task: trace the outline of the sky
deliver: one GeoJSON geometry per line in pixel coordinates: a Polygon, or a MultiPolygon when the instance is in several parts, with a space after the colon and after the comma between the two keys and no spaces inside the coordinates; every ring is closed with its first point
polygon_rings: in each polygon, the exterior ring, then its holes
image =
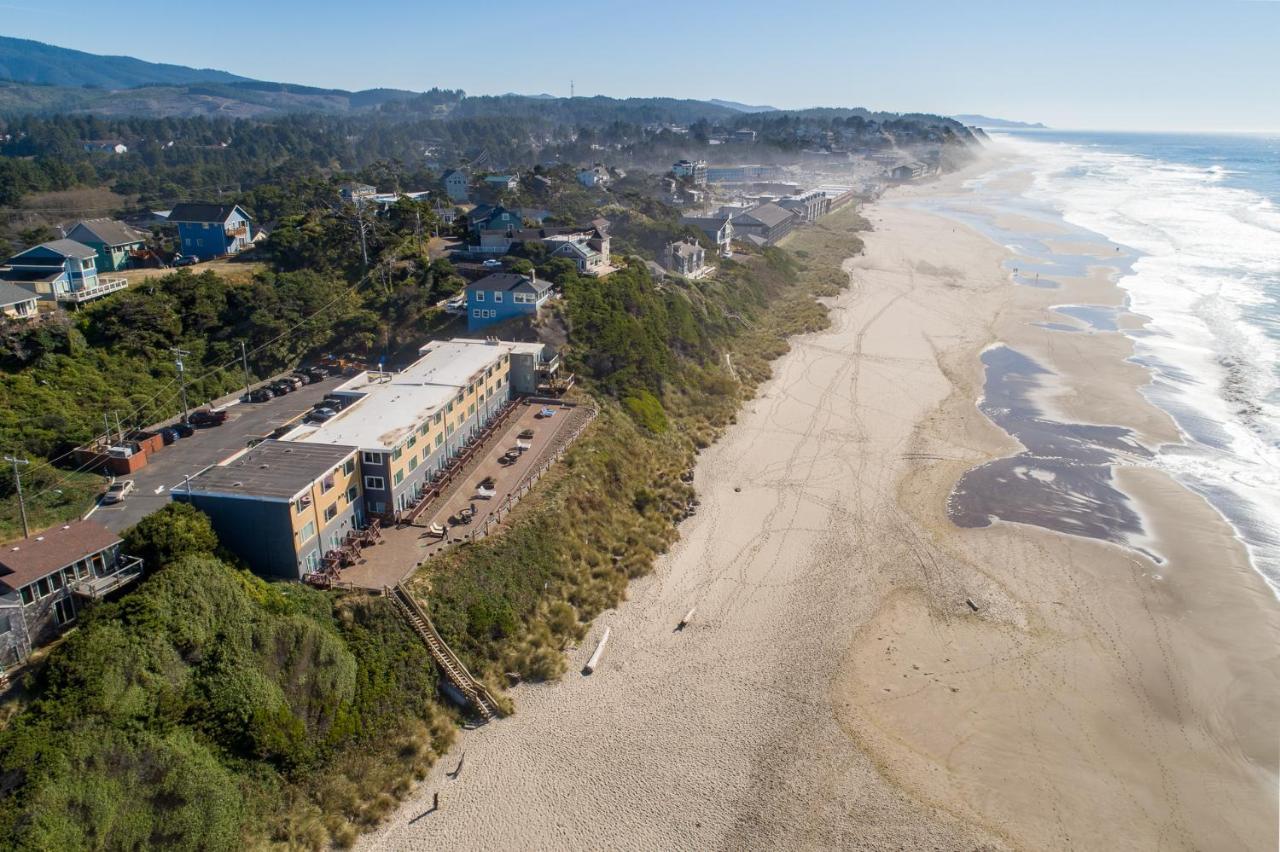
{"type": "Polygon", "coordinates": [[[258,79],[337,88],[462,88],[470,94],[541,93],[588,95],[718,98],[788,108],[822,105],[946,114],[971,113],[1045,123],[1058,128],[1196,131],[1280,131],[1280,0],[856,0],[822,3],[805,0],[650,0],[620,3],[488,0],[484,5],[432,0],[373,0],[361,4],[329,0],[280,0],[220,6],[182,0],[134,0],[112,12],[98,0],[0,0],[0,33],[93,52],[130,55],[146,60],[215,68],[258,79]]]}

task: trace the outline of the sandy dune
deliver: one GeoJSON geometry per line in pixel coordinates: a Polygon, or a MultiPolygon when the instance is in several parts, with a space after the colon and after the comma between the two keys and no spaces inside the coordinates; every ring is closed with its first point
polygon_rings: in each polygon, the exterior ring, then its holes
{"type": "MultiPolygon", "coordinates": [[[[982,381],[978,351],[996,339],[1024,345],[1052,365],[1046,332],[1029,326],[1064,295],[1009,285],[1003,249],[964,227],[909,207],[910,194],[955,192],[958,177],[892,197],[874,208],[867,254],[850,263],[856,286],[834,303],[831,330],[801,339],[722,441],[703,455],[696,474],[703,507],[652,575],[631,585],[629,602],[599,619],[560,683],[516,690],[517,716],[466,734],[385,828],[361,841],[366,848],[586,849],[758,848],[963,849],[1274,848],[1277,705],[1276,606],[1221,522],[1204,504],[1153,470],[1128,471],[1122,481],[1164,520],[1152,530],[1171,562],[1158,567],[1122,548],[1019,526],[958,530],[946,517],[946,497],[966,468],[1017,448],[974,407],[982,381]],[[602,666],[590,678],[576,674],[606,625],[613,632],[602,666]],[[698,615],[683,633],[673,628],[694,604],[698,615]],[[456,781],[445,777],[463,751],[466,765],[456,781]],[[438,791],[442,809],[425,814],[438,791]]],[[[1114,418],[1116,406],[1135,408],[1134,429],[1165,438],[1170,427],[1134,394],[1132,370],[1094,354],[1089,379],[1111,390],[1061,399],[1063,408],[1114,418]]]]}

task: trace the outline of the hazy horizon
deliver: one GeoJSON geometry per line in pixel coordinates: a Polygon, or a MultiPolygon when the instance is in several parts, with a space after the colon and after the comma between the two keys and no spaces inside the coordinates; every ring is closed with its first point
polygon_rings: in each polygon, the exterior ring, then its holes
{"type": "Polygon", "coordinates": [[[1094,0],[1074,4],[1030,3],[1013,8],[991,2],[958,7],[921,0],[830,9],[809,0],[789,5],[785,17],[763,2],[679,4],[667,0],[587,15],[578,6],[552,0],[531,15],[529,8],[501,3],[480,21],[455,7],[416,7],[398,0],[353,16],[347,4],[283,2],[254,10],[253,24],[224,39],[188,39],[206,24],[199,9],[139,0],[127,16],[101,16],[99,5],[73,0],[52,11],[21,2],[0,4],[7,18],[3,34],[91,52],[214,69],[263,80],[333,88],[461,88],[473,95],[506,93],[568,95],[572,79],[577,96],[713,98],[792,109],[832,106],[943,114],[976,114],[1048,125],[1057,129],[1198,132],[1280,132],[1280,101],[1262,95],[1280,86],[1280,58],[1273,45],[1280,28],[1280,4],[1271,0],[1228,0],[1222,3],[1137,0],[1120,9],[1094,0]]]}

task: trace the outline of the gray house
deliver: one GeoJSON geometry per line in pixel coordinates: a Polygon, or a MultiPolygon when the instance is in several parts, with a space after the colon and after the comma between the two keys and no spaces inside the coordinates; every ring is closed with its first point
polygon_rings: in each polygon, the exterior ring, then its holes
{"type": "Polygon", "coordinates": [[[121,538],[94,521],[76,521],[0,547],[0,665],[10,666],[24,662],[34,649],[56,637],[75,623],[85,603],[101,598],[138,579],[142,573],[142,560],[120,553],[121,538]]]}
{"type": "Polygon", "coordinates": [[[466,203],[469,199],[469,180],[467,174],[460,170],[454,169],[445,173],[442,179],[446,192],[451,201],[458,203],[466,203]]]}

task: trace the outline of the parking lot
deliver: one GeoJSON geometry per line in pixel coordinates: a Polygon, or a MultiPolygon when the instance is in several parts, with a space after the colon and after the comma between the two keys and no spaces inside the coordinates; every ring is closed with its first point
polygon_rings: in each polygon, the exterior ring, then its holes
{"type": "Polygon", "coordinates": [[[311,410],[314,403],[347,379],[338,375],[304,386],[296,391],[263,403],[237,403],[227,408],[228,418],[222,425],[197,430],[189,437],[180,439],[149,458],[148,464],[127,477],[135,482],[135,489],[122,504],[97,506],[91,514],[94,519],[114,531],[121,531],[169,502],[169,491],[182,486],[185,476],[192,475],[246,447],[251,440],[268,436],[274,430],[311,410]]]}

